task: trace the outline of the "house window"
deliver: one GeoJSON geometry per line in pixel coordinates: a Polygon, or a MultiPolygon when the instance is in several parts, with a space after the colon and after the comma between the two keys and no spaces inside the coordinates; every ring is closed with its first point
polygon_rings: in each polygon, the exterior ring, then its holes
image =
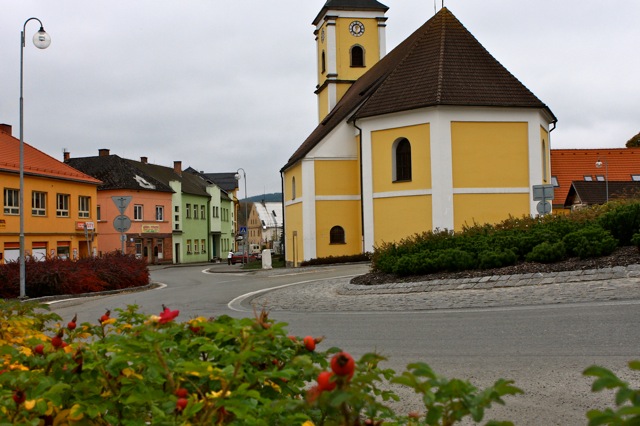
{"type": "Polygon", "coordinates": [[[194,240],[194,252],[195,254],[199,254],[200,253],[199,248],[199,242],[196,238],[196,240],[194,240]]]}
{"type": "Polygon", "coordinates": [[[556,176],[552,176],[551,180],[552,182],[553,187],[559,187],[559,184],[556,176]]]}
{"type": "Polygon", "coordinates": [[[592,176],[584,176],[584,181],[593,181],[593,180],[592,176]]]}
{"type": "Polygon", "coordinates": [[[191,204],[186,204],[186,218],[191,218],[191,204]]]}
{"type": "Polygon", "coordinates": [[[351,47],[351,67],[363,67],[365,66],[364,61],[364,49],[361,47],[363,46],[355,45],[351,47]]]}
{"type": "Polygon", "coordinates": [[[143,249],[142,239],[136,239],[135,242],[135,254],[136,258],[141,258],[142,256],[142,247],[143,249]]]}
{"type": "Polygon", "coordinates": [[[193,217],[194,219],[198,219],[198,205],[194,205],[193,208],[193,217]]]}
{"type": "Polygon", "coordinates": [[[155,208],[155,211],[156,221],[163,221],[164,219],[164,206],[158,206],[158,204],[155,208]]]}
{"type": "Polygon", "coordinates": [[[70,194],[57,194],[56,201],[56,217],[69,217],[69,206],[70,194]]]}
{"type": "Polygon", "coordinates": [[[89,218],[90,216],[90,197],[84,196],[79,196],[79,200],[78,215],[79,218],[89,218]]]}
{"type": "Polygon", "coordinates": [[[205,211],[206,207],[205,205],[201,205],[200,208],[200,217],[202,220],[206,220],[206,216],[205,211]]]}
{"type": "Polygon", "coordinates": [[[4,214],[10,214],[15,215],[20,214],[19,197],[19,189],[14,189],[4,188],[4,214]]]}
{"type": "Polygon", "coordinates": [[[46,216],[46,193],[44,192],[32,191],[32,216],[46,216]]]}
{"type": "Polygon", "coordinates": [[[412,178],[411,155],[411,146],[409,141],[405,138],[400,138],[394,145],[393,151],[395,171],[395,177],[394,181],[408,181],[412,178]]]}
{"type": "Polygon", "coordinates": [[[179,211],[179,206],[175,206],[174,209],[174,210],[177,214],[179,211]]]}
{"type": "Polygon", "coordinates": [[[206,240],[204,239],[202,239],[201,242],[201,253],[206,253],[206,248],[205,244],[206,240]]]}
{"type": "Polygon", "coordinates": [[[214,218],[218,218],[219,216],[219,207],[217,206],[213,206],[212,213],[213,211],[213,216],[214,218]]]}
{"type": "Polygon", "coordinates": [[[136,204],[138,205],[134,205],[134,221],[142,221],[143,219],[143,205],[136,204]]]}
{"type": "Polygon", "coordinates": [[[100,221],[101,219],[101,206],[99,205],[97,205],[97,220],[100,221]]]}
{"type": "Polygon", "coordinates": [[[191,240],[187,240],[187,254],[192,254],[191,240]]]}
{"type": "Polygon", "coordinates": [[[631,175],[632,182],[633,181],[640,181],[640,175],[636,175],[638,174],[634,175],[631,175]]]}
{"type": "Polygon", "coordinates": [[[345,233],[343,228],[339,226],[335,226],[331,228],[330,233],[330,244],[345,244],[345,233]]]}

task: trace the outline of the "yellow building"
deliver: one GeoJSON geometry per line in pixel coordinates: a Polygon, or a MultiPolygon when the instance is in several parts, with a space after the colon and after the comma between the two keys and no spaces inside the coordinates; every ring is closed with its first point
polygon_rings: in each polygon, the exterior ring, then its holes
{"type": "MultiPolygon", "coordinates": [[[[25,143],[24,148],[24,219],[25,255],[40,259],[47,256],[56,256],[75,259],[97,254],[98,247],[94,232],[97,219],[96,213],[97,187],[101,182],[49,156],[25,143]]],[[[11,136],[11,126],[0,123],[0,186],[3,192],[3,210],[0,214],[0,263],[19,260],[20,234],[20,213],[19,190],[20,186],[19,171],[19,140],[11,136]]]]}
{"type": "Polygon", "coordinates": [[[318,99],[320,123],[280,170],[284,180],[286,261],[294,266],[307,259],[369,252],[380,243],[397,241],[415,233],[437,229],[459,230],[467,224],[498,222],[510,216],[537,215],[532,186],[550,183],[549,160],[549,135],[556,121],[552,111],[488,53],[447,8],[442,9],[388,54],[384,54],[385,6],[376,1],[328,0],[314,21],[318,59],[318,99]]]}

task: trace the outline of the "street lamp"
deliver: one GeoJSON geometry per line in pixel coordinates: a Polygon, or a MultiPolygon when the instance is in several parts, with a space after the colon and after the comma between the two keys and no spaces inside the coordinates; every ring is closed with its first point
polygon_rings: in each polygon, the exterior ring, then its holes
{"type": "MultiPolygon", "coordinates": [[[[605,179],[606,199],[607,204],[609,200],[608,175],[608,163],[606,158],[604,158],[605,174],[605,179]]],[[[603,162],[598,159],[595,164],[596,168],[601,168],[603,164],[603,162]]]]}
{"type": "Polygon", "coordinates": [[[248,225],[247,202],[247,198],[246,173],[243,168],[239,168],[235,174],[235,178],[238,182],[241,177],[239,172],[242,171],[244,181],[245,199],[245,234],[243,237],[244,252],[243,255],[243,263],[248,263],[247,243],[248,231],[248,225]],[[246,262],[245,260],[246,257],[246,262]]]}
{"type": "Polygon", "coordinates": [[[24,223],[25,208],[24,201],[24,164],[23,101],[23,59],[25,43],[25,32],[27,23],[32,20],[37,20],[40,24],[40,29],[33,37],[33,42],[36,47],[40,49],[45,49],[51,44],[51,38],[45,31],[41,22],[38,18],[32,17],[25,21],[21,35],[20,74],[20,97],[19,130],[20,134],[19,157],[19,179],[20,183],[19,198],[20,230],[19,269],[20,267],[20,298],[26,298],[25,271],[25,246],[24,223]]]}

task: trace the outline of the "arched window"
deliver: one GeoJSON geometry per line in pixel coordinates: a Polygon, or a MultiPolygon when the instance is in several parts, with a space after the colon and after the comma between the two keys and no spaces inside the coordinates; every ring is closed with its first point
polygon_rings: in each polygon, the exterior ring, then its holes
{"type": "Polygon", "coordinates": [[[547,164],[548,160],[547,155],[547,150],[546,143],[545,139],[542,139],[542,174],[543,182],[546,183],[548,179],[548,175],[547,164]]]}
{"type": "Polygon", "coordinates": [[[295,177],[296,176],[292,177],[292,200],[295,200],[296,196],[296,182],[295,177]]]}
{"type": "Polygon", "coordinates": [[[364,49],[361,47],[363,46],[355,45],[351,47],[351,67],[363,67],[365,66],[364,59],[364,49]]]}
{"type": "Polygon", "coordinates": [[[325,73],[326,69],[326,60],[325,53],[326,52],[322,51],[321,58],[321,73],[325,73]]]}
{"type": "Polygon", "coordinates": [[[412,179],[411,152],[411,146],[409,141],[405,138],[400,138],[394,145],[394,150],[393,154],[394,158],[395,173],[395,177],[394,181],[408,181],[412,179]]]}
{"type": "Polygon", "coordinates": [[[335,226],[331,228],[330,233],[330,244],[345,244],[345,233],[343,228],[339,226],[335,226]]]}

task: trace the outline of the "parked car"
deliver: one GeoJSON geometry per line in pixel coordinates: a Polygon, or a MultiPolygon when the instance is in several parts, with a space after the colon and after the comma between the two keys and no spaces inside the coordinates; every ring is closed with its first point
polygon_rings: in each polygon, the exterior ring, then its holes
{"type": "Polygon", "coordinates": [[[231,259],[231,263],[233,264],[246,262],[250,262],[258,260],[256,255],[254,254],[249,254],[246,258],[244,252],[238,251],[239,252],[234,252],[231,259]]]}

